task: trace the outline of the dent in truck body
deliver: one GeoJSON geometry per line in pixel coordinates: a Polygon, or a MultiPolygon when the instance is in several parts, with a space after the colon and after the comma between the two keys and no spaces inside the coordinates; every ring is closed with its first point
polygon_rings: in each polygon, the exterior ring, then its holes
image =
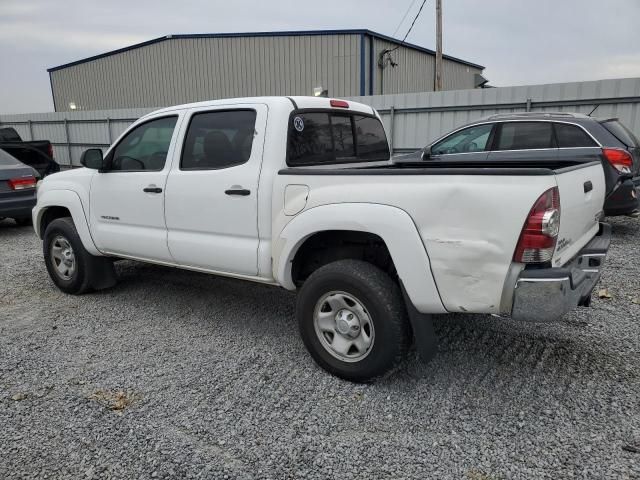
{"type": "Polygon", "coordinates": [[[406,212],[396,207],[386,205],[367,203],[342,203],[338,204],[327,204],[308,209],[294,217],[281,231],[274,245],[274,271],[275,277],[281,285],[290,290],[297,288],[292,279],[291,266],[296,253],[305,240],[315,233],[330,230],[339,230],[360,231],[374,234],[380,237],[386,244],[398,274],[406,289],[407,294],[418,311],[426,313],[446,313],[431,272],[429,258],[413,221],[406,212]]]}

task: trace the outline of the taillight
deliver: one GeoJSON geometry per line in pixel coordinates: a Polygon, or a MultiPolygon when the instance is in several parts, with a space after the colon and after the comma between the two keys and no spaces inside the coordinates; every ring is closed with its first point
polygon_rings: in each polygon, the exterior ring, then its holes
{"type": "Polygon", "coordinates": [[[7,182],[9,186],[12,190],[22,190],[34,188],[36,187],[36,180],[34,176],[27,176],[23,177],[9,179],[7,182]]]}
{"type": "Polygon", "coordinates": [[[49,143],[48,148],[48,153],[49,157],[53,159],[53,148],[52,144],[49,143]]]}
{"type": "Polygon", "coordinates": [[[541,263],[550,261],[555,250],[560,224],[560,204],[559,191],[557,187],[553,187],[542,194],[537,200],[528,215],[515,250],[513,261],[523,263],[541,263]]]}
{"type": "Polygon", "coordinates": [[[618,148],[602,148],[603,154],[609,163],[621,173],[631,173],[633,162],[631,154],[626,150],[618,148]]]}
{"type": "Polygon", "coordinates": [[[349,108],[349,106],[348,102],[343,100],[331,99],[330,102],[331,107],[344,108],[349,108]]]}

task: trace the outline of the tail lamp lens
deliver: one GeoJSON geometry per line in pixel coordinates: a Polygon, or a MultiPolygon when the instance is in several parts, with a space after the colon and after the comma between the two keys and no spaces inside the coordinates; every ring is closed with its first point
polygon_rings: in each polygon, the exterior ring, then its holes
{"type": "Polygon", "coordinates": [[[560,226],[560,204],[559,191],[557,187],[553,187],[545,192],[537,199],[526,220],[519,239],[514,255],[514,261],[522,263],[542,263],[550,261],[554,253],[560,226]]]}
{"type": "Polygon", "coordinates": [[[13,190],[20,190],[31,189],[36,187],[36,180],[34,176],[27,176],[25,177],[21,177],[8,180],[9,187],[13,190]]]}
{"type": "Polygon", "coordinates": [[[628,151],[618,148],[603,148],[603,153],[608,162],[621,173],[626,174],[631,173],[633,162],[631,155],[628,151]]]}

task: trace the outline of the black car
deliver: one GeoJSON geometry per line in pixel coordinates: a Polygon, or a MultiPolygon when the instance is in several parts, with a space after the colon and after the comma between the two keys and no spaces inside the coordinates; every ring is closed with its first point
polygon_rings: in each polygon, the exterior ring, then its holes
{"type": "Polygon", "coordinates": [[[28,225],[31,221],[31,211],[36,203],[36,192],[37,172],[32,168],[20,162],[0,148],[0,218],[13,218],[20,225],[28,225]]]}
{"type": "Polygon", "coordinates": [[[23,163],[35,169],[39,174],[41,178],[53,173],[60,171],[60,166],[53,158],[53,147],[49,140],[44,140],[24,141],[15,129],[10,127],[0,128],[0,148],[23,163]]]}
{"type": "Polygon", "coordinates": [[[460,163],[495,165],[555,162],[566,160],[589,162],[596,160],[601,161],[605,173],[607,192],[603,211],[607,216],[624,215],[639,216],[640,167],[640,142],[617,118],[599,119],[580,114],[568,113],[511,113],[491,116],[464,126],[442,137],[420,151],[394,158],[394,162],[411,164],[453,160],[460,163]]]}

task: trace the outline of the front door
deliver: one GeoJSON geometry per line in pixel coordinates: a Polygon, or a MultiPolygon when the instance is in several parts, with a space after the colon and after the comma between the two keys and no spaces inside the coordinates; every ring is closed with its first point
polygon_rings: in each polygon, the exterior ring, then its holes
{"type": "Polygon", "coordinates": [[[258,183],[262,159],[267,113],[267,106],[250,104],[192,109],[185,120],[185,142],[168,178],[166,193],[166,218],[169,248],[176,262],[180,265],[236,274],[255,276],[258,272],[257,262],[259,241],[258,228],[258,183]]]}
{"type": "Polygon", "coordinates": [[[431,155],[424,160],[427,162],[450,161],[462,162],[477,163],[482,164],[487,159],[488,153],[488,144],[494,124],[478,124],[455,132],[431,146],[431,155]]]}
{"type": "Polygon", "coordinates": [[[140,124],[129,131],[105,157],[108,166],[107,171],[98,173],[93,176],[90,194],[90,218],[94,240],[100,252],[157,261],[172,262],[167,243],[167,233],[164,215],[165,187],[175,143],[175,136],[178,115],[155,118],[140,124]]]}

